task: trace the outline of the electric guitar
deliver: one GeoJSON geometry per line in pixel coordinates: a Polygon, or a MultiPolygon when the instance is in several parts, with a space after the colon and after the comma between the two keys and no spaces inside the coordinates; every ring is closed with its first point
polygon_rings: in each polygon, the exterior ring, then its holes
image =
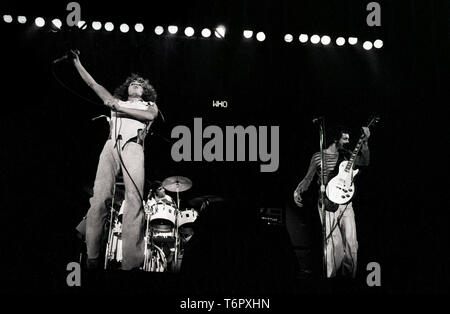
{"type": "MultiPolygon", "coordinates": [[[[358,153],[360,149],[365,136],[363,132],[356,146],[352,152],[349,160],[342,161],[339,166],[339,170],[338,174],[329,181],[326,187],[326,197],[332,202],[339,205],[346,204],[350,202],[354,195],[355,191],[355,187],[353,182],[355,177],[359,172],[359,170],[354,170],[353,168],[354,162],[358,153]]],[[[367,127],[369,127],[379,121],[379,117],[372,118],[367,127]]]]}

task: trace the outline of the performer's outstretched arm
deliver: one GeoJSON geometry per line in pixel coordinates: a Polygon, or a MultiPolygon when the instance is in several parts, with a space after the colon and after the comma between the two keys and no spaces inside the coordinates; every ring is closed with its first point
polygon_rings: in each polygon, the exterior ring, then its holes
{"type": "Polygon", "coordinates": [[[118,101],[113,101],[115,100],[113,96],[104,87],[97,83],[94,79],[87,71],[83,66],[80,61],[78,55],[72,51],[71,52],[73,53],[74,57],[73,62],[78,72],[87,85],[92,88],[97,95],[101,98],[105,105],[111,107],[118,101]]]}

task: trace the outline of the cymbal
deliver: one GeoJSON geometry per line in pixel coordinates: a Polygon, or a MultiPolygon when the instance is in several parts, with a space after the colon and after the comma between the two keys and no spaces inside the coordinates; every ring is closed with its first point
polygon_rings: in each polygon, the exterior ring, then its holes
{"type": "Polygon", "coordinates": [[[192,183],[193,184],[191,180],[185,177],[179,176],[174,176],[166,178],[162,183],[162,186],[167,190],[172,192],[176,192],[178,189],[178,192],[182,192],[188,190],[192,187],[192,183]]]}
{"type": "Polygon", "coordinates": [[[188,201],[188,204],[195,207],[202,206],[205,202],[210,203],[212,203],[224,201],[224,198],[214,195],[205,195],[207,196],[202,196],[194,198],[188,201]]]}

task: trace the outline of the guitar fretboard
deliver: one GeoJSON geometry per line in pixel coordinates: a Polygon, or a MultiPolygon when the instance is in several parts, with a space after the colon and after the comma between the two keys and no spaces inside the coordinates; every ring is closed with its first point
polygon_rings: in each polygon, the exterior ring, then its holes
{"type": "Polygon", "coordinates": [[[348,163],[345,169],[346,172],[349,172],[352,168],[357,155],[358,154],[360,150],[365,137],[364,132],[360,137],[360,138],[354,150],[353,150],[348,163]]]}

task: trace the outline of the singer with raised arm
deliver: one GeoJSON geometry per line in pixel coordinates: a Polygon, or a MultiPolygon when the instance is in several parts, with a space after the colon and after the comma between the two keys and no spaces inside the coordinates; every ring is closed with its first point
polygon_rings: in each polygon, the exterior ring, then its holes
{"type": "Polygon", "coordinates": [[[112,197],[115,185],[116,175],[122,170],[125,189],[125,204],[122,226],[122,243],[123,257],[121,266],[123,270],[139,269],[143,261],[143,234],[142,230],[144,225],[143,197],[144,179],[144,140],[149,129],[158,114],[158,109],[155,103],[157,95],[149,81],[135,74],[128,77],[123,84],[116,89],[113,95],[95,81],[82,65],[77,51],[71,50],[73,64],[83,80],[101,99],[111,112],[109,136],[100,155],[93,191],[93,195],[90,199],[90,207],[87,214],[86,229],[87,269],[101,269],[104,255],[101,251],[101,242],[103,229],[108,212],[104,201],[112,197]]]}
{"type": "MultiPolygon", "coordinates": [[[[357,266],[357,256],[358,244],[356,234],[356,227],[352,202],[350,201],[345,204],[337,205],[332,209],[325,206],[326,211],[325,216],[326,223],[325,227],[326,251],[324,249],[324,254],[326,257],[326,269],[327,277],[334,277],[340,269],[343,275],[355,278],[357,266]]],[[[346,149],[350,138],[349,133],[345,127],[335,127],[328,134],[332,144],[327,147],[324,151],[324,168],[323,166],[324,187],[332,179],[342,161],[351,159],[352,153],[346,149]]],[[[303,207],[301,194],[307,190],[315,176],[317,176],[319,186],[321,186],[321,177],[322,173],[321,160],[321,152],[313,153],[307,173],[303,179],[298,185],[294,192],[294,201],[299,207],[303,207]]],[[[360,139],[358,150],[354,163],[355,166],[368,166],[370,154],[368,144],[368,140],[370,136],[370,131],[368,127],[363,127],[363,134],[360,139]]],[[[319,214],[322,224],[321,204],[319,196],[318,204],[319,214]]]]}

